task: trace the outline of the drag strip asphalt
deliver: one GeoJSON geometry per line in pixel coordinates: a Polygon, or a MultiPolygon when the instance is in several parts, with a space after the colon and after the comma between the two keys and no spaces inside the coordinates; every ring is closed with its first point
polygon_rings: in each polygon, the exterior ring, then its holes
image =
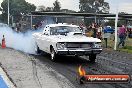
{"type": "Polygon", "coordinates": [[[128,83],[104,83],[97,84],[99,83],[89,84],[79,84],[79,76],[78,69],[80,65],[83,67],[86,72],[86,74],[129,74],[132,78],[132,54],[130,54],[122,52],[115,51],[103,50],[103,52],[101,54],[97,55],[96,63],[90,63],[87,56],[79,57],[66,57],[62,56],[58,58],[57,62],[52,62],[50,59],[50,55],[45,54],[37,55],[33,55],[21,52],[13,49],[7,48],[5,49],[0,49],[0,62],[2,65],[2,67],[12,80],[15,85],[16,83],[16,88],[132,88],[132,81],[131,81],[128,83]]]}
{"type": "MultiPolygon", "coordinates": [[[[113,54],[108,54],[113,52],[105,52],[105,51],[98,55],[97,58],[96,63],[90,63],[88,59],[88,57],[59,57],[57,61],[58,62],[52,62],[50,59],[50,55],[44,55],[46,54],[41,55],[37,55],[33,56],[36,60],[37,61],[36,64],[40,66],[43,66],[41,65],[45,64],[49,66],[59,73],[65,77],[77,88],[132,88],[132,82],[124,84],[118,83],[113,83],[106,84],[108,83],[102,84],[86,84],[80,85],[78,81],[78,68],[81,64],[84,69],[85,69],[87,74],[127,74],[132,75],[132,59],[130,59],[130,55],[132,54],[126,54],[124,57],[128,58],[126,59],[120,58],[122,56],[118,55],[120,56],[113,54]],[[128,63],[127,60],[128,59],[128,63]],[[116,59],[117,58],[119,59],[116,59]]],[[[56,77],[56,75],[51,73],[51,75],[60,80],[60,79],[56,77]]],[[[117,54],[121,54],[120,52],[117,54]]]]}

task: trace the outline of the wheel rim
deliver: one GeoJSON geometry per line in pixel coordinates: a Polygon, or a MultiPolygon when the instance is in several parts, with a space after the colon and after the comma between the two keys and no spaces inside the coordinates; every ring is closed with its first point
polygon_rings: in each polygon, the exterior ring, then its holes
{"type": "Polygon", "coordinates": [[[54,57],[55,55],[53,50],[51,53],[51,59],[54,60],[54,57]]]}

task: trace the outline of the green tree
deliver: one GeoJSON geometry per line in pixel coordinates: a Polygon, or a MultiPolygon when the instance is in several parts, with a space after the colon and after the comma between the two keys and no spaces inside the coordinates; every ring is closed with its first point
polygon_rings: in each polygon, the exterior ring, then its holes
{"type": "MultiPolygon", "coordinates": [[[[35,11],[36,7],[36,6],[32,4],[27,2],[24,0],[9,0],[10,10],[10,15],[13,16],[15,21],[19,21],[20,20],[22,16],[21,13],[26,14],[32,11],[35,11]]],[[[4,19],[1,19],[7,22],[7,18],[8,8],[8,0],[3,0],[2,4],[1,2],[2,11],[3,9],[2,14],[2,18],[4,19]]]]}
{"type": "Polygon", "coordinates": [[[80,0],[79,4],[80,2],[79,9],[80,7],[80,12],[84,12],[93,13],[109,13],[109,8],[110,10],[109,4],[110,3],[108,3],[103,0],[80,0]]]}
{"type": "Polygon", "coordinates": [[[58,12],[60,12],[61,6],[60,7],[60,2],[57,0],[53,3],[54,8],[53,6],[53,11],[58,12]]]}
{"type": "Polygon", "coordinates": [[[42,12],[46,11],[46,7],[42,5],[40,6],[38,6],[37,11],[44,11],[42,12]]]}
{"type": "Polygon", "coordinates": [[[47,6],[46,11],[49,12],[53,11],[53,7],[48,7],[47,6]]]}
{"type": "MultiPolygon", "coordinates": [[[[115,25],[115,20],[110,20],[104,24],[106,25],[109,26],[107,25],[114,27],[115,25]]],[[[118,20],[118,22],[117,26],[120,27],[123,25],[126,25],[126,21],[124,20],[118,20]]]]}
{"type": "MultiPolygon", "coordinates": [[[[122,26],[120,25],[126,25],[126,20],[120,19],[118,19],[118,23],[117,26],[120,27],[122,26]]],[[[115,20],[109,20],[109,21],[105,23],[105,25],[109,25],[113,27],[115,26],[115,20]]],[[[119,12],[119,16],[121,14],[127,14],[129,13],[123,12],[119,12]]]]}
{"type": "Polygon", "coordinates": [[[110,21],[106,22],[105,23],[106,26],[110,26],[114,27],[115,25],[115,20],[108,20],[110,21]]]}

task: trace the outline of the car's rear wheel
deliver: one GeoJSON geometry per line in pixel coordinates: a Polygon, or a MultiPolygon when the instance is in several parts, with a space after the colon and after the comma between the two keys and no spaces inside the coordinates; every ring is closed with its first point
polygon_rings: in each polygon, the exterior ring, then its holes
{"type": "Polygon", "coordinates": [[[89,57],[90,62],[95,63],[96,55],[97,54],[90,54],[89,57]]]}
{"type": "Polygon", "coordinates": [[[40,54],[41,52],[41,51],[38,46],[37,44],[36,49],[36,54],[40,54]]]}
{"type": "Polygon", "coordinates": [[[51,48],[51,61],[55,62],[57,57],[56,53],[55,52],[54,48],[51,48]]]}

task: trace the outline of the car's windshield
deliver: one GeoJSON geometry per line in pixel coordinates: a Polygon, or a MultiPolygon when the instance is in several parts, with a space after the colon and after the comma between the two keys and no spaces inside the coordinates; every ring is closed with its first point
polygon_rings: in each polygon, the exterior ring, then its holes
{"type": "Polygon", "coordinates": [[[59,26],[55,27],[50,27],[50,35],[65,35],[70,32],[81,32],[81,31],[79,27],[75,27],[65,26],[59,26]]]}

